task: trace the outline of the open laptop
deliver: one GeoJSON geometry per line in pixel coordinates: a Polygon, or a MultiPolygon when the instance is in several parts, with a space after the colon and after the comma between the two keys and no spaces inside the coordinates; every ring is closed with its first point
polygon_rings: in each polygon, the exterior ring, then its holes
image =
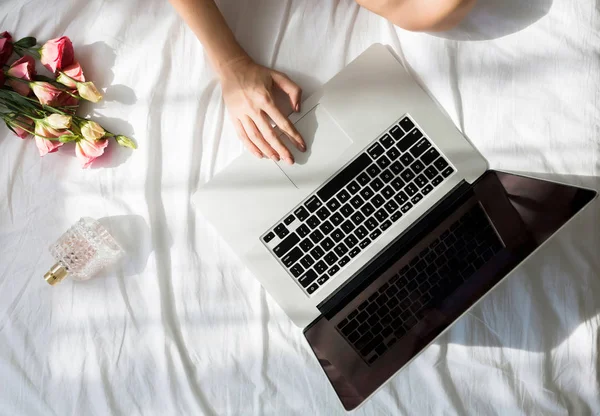
{"type": "Polygon", "coordinates": [[[593,191],[488,170],[487,163],[384,45],[371,46],[302,104],[303,111],[290,117],[308,145],[306,154],[291,150],[297,163],[293,166],[257,159],[246,152],[195,193],[194,203],[236,252],[296,325],[300,326],[346,410],[355,409],[420,352],[596,195],[593,191]]]}

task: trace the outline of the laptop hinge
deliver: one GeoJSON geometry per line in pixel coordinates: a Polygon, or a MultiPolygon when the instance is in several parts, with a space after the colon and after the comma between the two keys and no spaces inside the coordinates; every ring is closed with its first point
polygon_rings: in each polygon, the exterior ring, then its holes
{"type": "Polygon", "coordinates": [[[472,185],[463,180],[453,188],[453,190],[427,211],[421,218],[408,228],[393,241],[378,255],[368,263],[343,285],[321,302],[317,307],[324,318],[331,319],[401,257],[432,231],[445,219],[473,195],[472,185]]]}

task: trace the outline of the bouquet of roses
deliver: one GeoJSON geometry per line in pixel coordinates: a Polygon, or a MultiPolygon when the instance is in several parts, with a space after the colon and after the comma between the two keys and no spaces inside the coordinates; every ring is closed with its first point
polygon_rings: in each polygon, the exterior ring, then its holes
{"type": "Polygon", "coordinates": [[[15,42],[7,31],[0,34],[0,102],[0,115],[10,130],[23,139],[33,136],[41,156],[57,151],[64,143],[75,142],[76,156],[81,162],[83,169],[89,167],[94,160],[103,154],[112,137],[119,145],[135,149],[137,144],[128,137],[109,132],[96,122],[86,118],[79,117],[75,114],[81,99],[96,103],[101,100],[102,96],[93,83],[85,80],[82,68],[75,58],[72,42],[65,36],[48,41],[41,47],[37,46],[37,40],[32,37],[26,37],[15,42]],[[37,59],[54,77],[37,76],[35,64],[37,59]],[[14,54],[20,56],[13,63],[7,64],[14,54]]]}

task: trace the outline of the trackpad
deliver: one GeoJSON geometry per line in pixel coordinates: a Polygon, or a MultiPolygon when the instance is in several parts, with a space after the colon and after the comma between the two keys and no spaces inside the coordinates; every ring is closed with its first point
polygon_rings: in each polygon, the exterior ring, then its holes
{"type": "Polygon", "coordinates": [[[352,145],[352,141],[337,125],[333,119],[321,105],[317,105],[297,122],[295,126],[304,139],[308,149],[303,153],[292,147],[288,147],[292,153],[296,162],[293,166],[279,163],[280,167],[298,189],[315,189],[336,172],[340,164],[336,162],[343,153],[352,145]]]}

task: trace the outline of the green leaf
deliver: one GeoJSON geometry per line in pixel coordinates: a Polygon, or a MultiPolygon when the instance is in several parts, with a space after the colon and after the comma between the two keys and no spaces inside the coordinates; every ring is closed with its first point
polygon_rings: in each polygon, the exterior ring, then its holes
{"type": "Polygon", "coordinates": [[[37,41],[35,37],[25,37],[14,43],[14,46],[16,46],[19,48],[26,48],[24,49],[30,48],[36,45],[37,41]]]}

